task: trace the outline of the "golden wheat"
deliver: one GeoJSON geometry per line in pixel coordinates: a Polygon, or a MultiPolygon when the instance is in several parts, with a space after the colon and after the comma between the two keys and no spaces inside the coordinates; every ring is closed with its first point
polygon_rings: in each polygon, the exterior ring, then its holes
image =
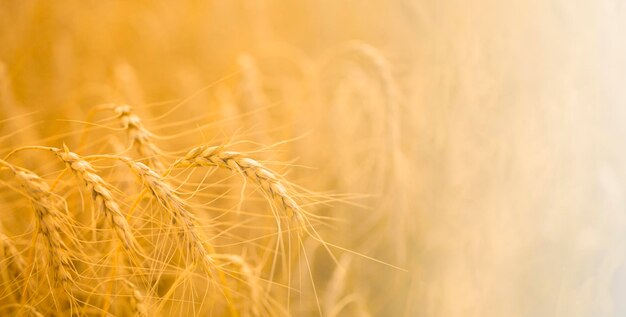
{"type": "Polygon", "coordinates": [[[37,175],[24,169],[16,167],[5,162],[2,163],[12,171],[32,203],[34,208],[37,222],[37,231],[43,238],[46,246],[45,251],[49,267],[53,273],[53,280],[65,289],[69,291],[73,280],[73,267],[69,249],[66,244],[62,235],[64,235],[74,243],[77,239],[72,235],[72,231],[63,228],[67,226],[67,220],[64,216],[64,211],[65,205],[61,198],[52,193],[47,183],[37,175]]]}
{"type": "Polygon", "coordinates": [[[177,160],[172,166],[176,168],[183,168],[207,166],[226,168],[236,173],[240,173],[256,183],[268,196],[272,201],[277,203],[280,208],[285,212],[288,217],[295,216],[298,221],[303,222],[305,217],[304,212],[288,192],[286,187],[280,177],[257,161],[237,152],[231,151],[227,151],[218,146],[199,146],[188,151],[183,158],[177,160]]]}
{"type": "Polygon", "coordinates": [[[56,148],[47,148],[66,164],[67,168],[80,179],[82,180],[87,188],[91,192],[91,196],[108,221],[122,245],[127,251],[135,253],[138,251],[133,233],[117,202],[115,200],[110,190],[111,186],[99,176],[90,163],[84,160],[77,154],[69,151],[66,146],[62,149],[56,148]]]}
{"type": "MultiPolygon", "coordinates": [[[[414,91],[412,78],[424,74],[424,83],[432,79],[428,74],[402,66],[415,50],[397,50],[395,31],[402,23],[391,9],[395,5],[409,5],[405,0],[354,6],[348,2],[199,1],[170,3],[76,2],[60,5],[31,0],[0,4],[0,153],[5,154],[0,183],[1,229],[0,314],[48,316],[325,316],[412,315],[405,307],[411,300],[408,290],[421,295],[422,270],[409,274],[385,264],[389,261],[409,266],[424,260],[406,256],[411,227],[429,207],[410,189],[412,181],[422,180],[408,151],[416,148],[406,125],[422,124],[406,114],[416,103],[405,90],[414,91]],[[342,11],[367,12],[368,23],[344,15],[342,11]],[[229,149],[204,144],[229,144],[229,149]],[[376,37],[374,31],[391,36],[376,37]]],[[[432,101],[418,93],[423,109],[432,101]]],[[[426,83],[414,90],[428,91],[426,83]]]]}
{"type": "Polygon", "coordinates": [[[138,176],[146,190],[148,190],[163,208],[163,210],[169,213],[172,229],[178,233],[178,237],[184,254],[189,254],[191,263],[200,262],[207,268],[211,268],[213,265],[212,257],[206,246],[206,239],[202,238],[195,225],[195,218],[189,210],[189,206],[178,195],[170,185],[158,174],[143,163],[120,157],[119,159],[128,164],[132,171],[138,176]]]}
{"type": "Polygon", "coordinates": [[[144,127],[141,119],[137,115],[132,112],[132,107],[125,105],[119,105],[112,108],[121,122],[123,128],[127,131],[131,146],[135,148],[141,157],[147,159],[148,165],[160,171],[164,169],[163,163],[161,163],[160,158],[161,153],[158,147],[151,141],[151,133],[144,127]]]}
{"type": "Polygon", "coordinates": [[[20,278],[24,274],[27,264],[21,253],[19,253],[15,245],[5,234],[0,232],[0,248],[3,265],[6,269],[6,271],[10,276],[11,279],[16,280],[20,278]]]}
{"type": "Polygon", "coordinates": [[[144,296],[136,286],[131,282],[124,278],[124,282],[127,288],[131,292],[130,303],[130,309],[134,316],[139,317],[144,317],[151,316],[149,312],[148,307],[146,304],[144,296]]]}

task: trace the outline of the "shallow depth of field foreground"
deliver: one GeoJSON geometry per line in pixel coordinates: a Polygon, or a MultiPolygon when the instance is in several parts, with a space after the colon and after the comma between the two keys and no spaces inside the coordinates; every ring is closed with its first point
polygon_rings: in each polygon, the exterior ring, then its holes
{"type": "Polygon", "coordinates": [[[618,1],[307,0],[97,1],[0,0],[0,316],[317,316],[496,317],[549,316],[626,316],[626,92],[626,6],[618,1]]]}

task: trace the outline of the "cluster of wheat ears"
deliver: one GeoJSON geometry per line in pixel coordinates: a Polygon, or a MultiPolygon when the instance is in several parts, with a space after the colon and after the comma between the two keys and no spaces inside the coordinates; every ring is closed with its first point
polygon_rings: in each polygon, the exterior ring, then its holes
{"type": "Polygon", "coordinates": [[[11,229],[12,239],[2,232],[2,310],[39,315],[61,314],[84,315],[101,314],[151,316],[172,306],[184,306],[197,301],[198,310],[227,311],[233,316],[282,315],[286,311],[268,295],[273,288],[290,287],[273,285],[287,277],[304,235],[318,237],[310,221],[317,218],[298,204],[294,188],[281,176],[247,154],[228,150],[221,146],[197,146],[172,159],[153,142],[153,135],[128,105],[98,106],[95,111],[109,111],[127,136],[127,145],[138,155],[76,153],[68,147],[25,146],[13,149],[0,163],[3,176],[2,185],[22,197],[18,198],[3,192],[3,207],[13,211],[15,220],[9,225],[26,229],[18,235],[11,229]],[[242,178],[241,188],[252,187],[266,202],[258,202],[253,207],[242,207],[243,198],[234,206],[220,207],[220,200],[240,199],[233,185],[208,180],[217,169],[242,178]],[[249,238],[239,241],[229,232],[250,225],[249,238]],[[37,169],[27,169],[17,158],[23,152],[28,163],[37,158],[37,169]],[[240,253],[232,253],[221,238],[239,246],[240,253]],[[47,152],[48,156],[40,155],[36,152],[47,152]]]}
{"type": "Polygon", "coordinates": [[[16,220],[10,225],[27,229],[11,238],[2,232],[2,309],[38,315],[110,313],[114,315],[150,316],[168,306],[184,305],[200,297],[199,304],[217,311],[224,309],[232,315],[284,315],[284,308],[276,304],[268,294],[277,282],[281,275],[288,275],[293,260],[292,249],[298,249],[304,235],[315,235],[310,218],[316,218],[298,204],[293,187],[280,176],[247,154],[232,151],[220,146],[196,146],[172,161],[153,141],[152,133],[145,128],[140,117],[128,105],[110,105],[96,109],[110,112],[128,138],[128,146],[136,151],[136,158],[119,154],[78,154],[68,147],[25,146],[13,149],[0,163],[3,174],[2,185],[22,197],[14,198],[6,192],[2,206],[13,211],[16,220]],[[231,186],[212,181],[194,179],[198,175],[208,178],[218,169],[225,170],[260,192],[267,202],[257,210],[241,207],[241,200],[235,208],[218,208],[220,199],[227,200],[238,196],[231,186]],[[245,253],[232,253],[220,241],[219,236],[228,237],[235,228],[229,219],[240,219],[238,226],[247,226],[266,235],[253,235],[246,241],[234,241],[245,253]],[[39,161],[37,170],[25,168],[16,157],[20,152],[39,161]],[[229,230],[221,229],[217,224],[229,225],[229,230]],[[255,253],[255,257],[247,257],[245,251],[255,253]],[[194,192],[188,191],[185,187],[195,187],[194,192]],[[44,151],[48,156],[33,154],[44,151]],[[252,224],[256,218],[262,224],[252,224]],[[178,176],[188,173],[183,180],[178,176]]]}
{"type": "MultiPolygon", "coordinates": [[[[136,316],[174,315],[269,316],[323,314],[331,317],[344,313],[369,315],[363,295],[348,289],[346,273],[354,254],[369,264],[375,263],[399,271],[403,270],[351,249],[348,240],[328,243],[318,231],[336,221],[338,206],[360,209],[357,195],[312,191],[288,180],[292,164],[277,162],[286,156],[279,148],[286,144],[306,154],[290,141],[266,145],[272,139],[269,127],[262,127],[259,134],[246,133],[247,141],[234,141],[239,121],[252,120],[254,125],[268,124],[269,112],[254,59],[247,54],[239,57],[239,91],[242,107],[234,106],[218,88],[218,118],[186,128],[170,135],[152,132],[139,112],[149,113],[151,108],[164,109],[154,121],[185,110],[193,96],[175,103],[169,102],[132,106],[127,104],[109,103],[90,106],[82,118],[50,120],[71,126],[67,133],[55,132],[46,138],[33,131],[32,116],[15,99],[7,66],[0,65],[4,116],[3,157],[0,161],[1,204],[4,211],[1,227],[0,313],[21,315],[136,316]],[[216,123],[228,139],[206,135],[216,123]]],[[[390,108],[384,110],[385,116],[396,115],[398,92],[385,59],[376,49],[361,43],[350,43],[331,53],[340,56],[354,56],[358,67],[373,74],[371,79],[379,88],[374,96],[390,108]]],[[[394,170],[380,165],[389,160],[391,165],[398,163],[398,133],[392,125],[394,118],[384,118],[378,131],[383,133],[383,142],[365,149],[374,153],[374,165],[364,167],[374,179],[394,170]]],[[[331,165],[329,156],[348,162],[353,152],[326,153],[322,147],[313,155],[340,176],[341,162],[331,165]]],[[[130,67],[126,66],[117,80],[131,87],[138,85],[130,67]]],[[[377,188],[362,190],[389,195],[392,186],[366,180],[377,188]]],[[[181,120],[159,125],[160,130],[185,126],[189,120],[181,120]]],[[[357,177],[330,179],[338,184],[363,181],[357,177]]],[[[304,185],[310,186],[329,181],[326,177],[304,185]]],[[[332,188],[352,188],[344,184],[332,188]]]]}
{"type": "Polygon", "coordinates": [[[624,242],[626,200],[624,139],[626,55],[624,1],[370,0],[0,0],[0,316],[325,316],[426,316],[431,317],[626,316],[626,262],[624,242]]]}
{"type": "Polygon", "coordinates": [[[407,305],[421,294],[414,267],[417,216],[414,210],[417,172],[411,161],[414,139],[407,138],[416,123],[403,84],[402,60],[382,41],[346,33],[338,39],[332,34],[316,37],[322,42],[297,43],[307,37],[308,24],[331,28],[321,21],[303,19],[314,12],[288,2],[197,0],[177,2],[80,1],[58,5],[50,1],[0,2],[0,316],[364,316],[412,314],[407,305]]]}

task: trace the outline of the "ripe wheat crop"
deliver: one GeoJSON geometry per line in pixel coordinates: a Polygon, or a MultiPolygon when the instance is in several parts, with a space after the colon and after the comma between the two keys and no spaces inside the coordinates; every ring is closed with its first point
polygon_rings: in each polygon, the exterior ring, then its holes
{"type": "Polygon", "coordinates": [[[269,0],[101,1],[0,0],[0,316],[227,316],[238,317],[325,316],[424,316],[429,317],[626,316],[624,237],[626,223],[624,127],[625,6],[614,0],[581,1],[407,0],[269,0]]]}

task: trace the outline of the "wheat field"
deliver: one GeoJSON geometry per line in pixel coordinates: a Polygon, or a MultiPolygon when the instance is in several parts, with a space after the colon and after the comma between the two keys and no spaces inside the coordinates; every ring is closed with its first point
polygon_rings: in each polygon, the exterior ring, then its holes
{"type": "Polygon", "coordinates": [[[94,1],[0,0],[0,316],[494,316],[622,316],[626,314],[626,168],[625,132],[626,5],[614,0],[585,1],[281,0],[94,1]]]}

